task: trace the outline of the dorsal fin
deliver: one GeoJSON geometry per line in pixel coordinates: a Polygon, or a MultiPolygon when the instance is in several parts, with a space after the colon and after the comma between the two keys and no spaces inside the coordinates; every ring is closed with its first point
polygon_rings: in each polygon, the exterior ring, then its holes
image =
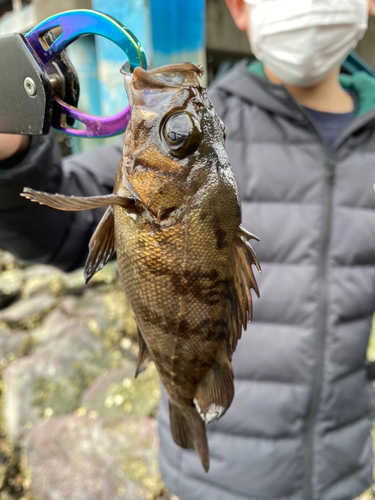
{"type": "Polygon", "coordinates": [[[104,267],[107,262],[112,258],[115,252],[114,216],[112,207],[110,206],[106,211],[98,225],[89,243],[89,254],[85,266],[84,273],[86,285],[94,275],[94,274],[104,267]]]}
{"type": "Polygon", "coordinates": [[[261,269],[255,253],[248,240],[253,239],[258,240],[258,238],[247,231],[240,225],[238,231],[235,247],[235,253],[231,299],[228,303],[228,355],[231,356],[235,349],[238,341],[241,337],[242,332],[242,328],[246,329],[247,323],[252,320],[252,299],[250,289],[254,289],[255,293],[259,298],[259,291],[252,268],[254,264],[260,273],[261,269]]]}

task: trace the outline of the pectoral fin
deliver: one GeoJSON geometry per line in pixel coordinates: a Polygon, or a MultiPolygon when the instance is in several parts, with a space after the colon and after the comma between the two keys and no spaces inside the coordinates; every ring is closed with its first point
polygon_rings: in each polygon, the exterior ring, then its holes
{"type": "Polygon", "coordinates": [[[112,258],[115,252],[114,216],[112,207],[110,206],[105,213],[98,225],[89,243],[89,254],[85,265],[84,274],[86,285],[94,275],[94,274],[103,268],[108,261],[112,258]]]}
{"type": "Polygon", "coordinates": [[[21,196],[28,199],[33,202],[36,202],[42,205],[46,205],[53,208],[65,211],[78,211],[114,205],[120,206],[126,208],[135,207],[135,200],[131,197],[125,197],[114,194],[99,196],[85,197],[69,196],[58,194],[53,194],[37,191],[30,188],[24,188],[23,192],[21,196]]]}

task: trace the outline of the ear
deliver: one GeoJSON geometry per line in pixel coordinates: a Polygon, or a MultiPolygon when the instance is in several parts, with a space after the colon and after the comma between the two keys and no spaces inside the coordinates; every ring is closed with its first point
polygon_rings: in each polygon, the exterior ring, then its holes
{"type": "Polygon", "coordinates": [[[238,28],[243,31],[248,31],[249,26],[250,6],[243,0],[225,0],[234,21],[238,28]]]}

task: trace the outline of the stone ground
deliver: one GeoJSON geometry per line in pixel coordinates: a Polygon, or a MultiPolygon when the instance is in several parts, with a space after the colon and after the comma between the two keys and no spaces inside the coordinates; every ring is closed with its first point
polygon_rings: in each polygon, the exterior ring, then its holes
{"type": "Polygon", "coordinates": [[[158,376],[152,363],[136,380],[134,376],[138,349],[135,324],[132,312],[119,286],[116,262],[111,262],[85,287],[82,270],[64,273],[52,267],[32,264],[17,260],[9,254],[0,251],[0,500],[178,500],[165,489],[158,473],[157,458],[158,443],[155,415],[160,396],[158,376]]]}
{"type": "MultiPolygon", "coordinates": [[[[66,274],[52,267],[25,263],[0,250],[0,500],[179,500],[165,489],[158,473],[157,460],[157,436],[155,416],[160,394],[158,377],[153,364],[135,380],[134,375],[138,349],[135,324],[131,310],[119,286],[116,262],[111,262],[85,287],[82,270],[66,274]]],[[[375,500],[375,489],[370,489],[357,500],[375,500]]],[[[375,334],[370,341],[369,357],[375,361],[375,334]]]]}

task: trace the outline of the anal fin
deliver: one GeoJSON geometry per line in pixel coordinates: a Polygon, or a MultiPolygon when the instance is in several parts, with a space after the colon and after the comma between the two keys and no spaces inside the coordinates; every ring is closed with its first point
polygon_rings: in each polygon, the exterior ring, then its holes
{"type": "Polygon", "coordinates": [[[229,407],[234,397],[234,378],[232,368],[228,358],[220,362],[216,361],[205,377],[199,385],[195,393],[194,402],[196,409],[203,421],[207,424],[220,418],[226,411],[229,407]]]}
{"type": "Polygon", "coordinates": [[[112,207],[110,206],[105,213],[98,225],[89,243],[89,254],[85,264],[84,275],[87,284],[94,274],[104,267],[107,262],[112,258],[115,252],[114,216],[112,207]]]}
{"type": "Polygon", "coordinates": [[[138,361],[136,369],[135,378],[146,369],[150,360],[150,355],[148,349],[138,325],[137,324],[138,342],[139,348],[138,361]]]}

